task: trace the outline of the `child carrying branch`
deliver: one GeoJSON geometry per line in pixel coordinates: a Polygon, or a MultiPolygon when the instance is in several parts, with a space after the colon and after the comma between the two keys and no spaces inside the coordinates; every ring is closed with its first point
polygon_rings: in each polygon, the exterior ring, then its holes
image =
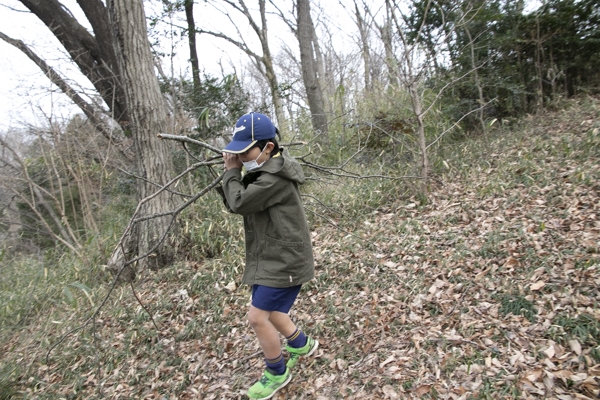
{"type": "Polygon", "coordinates": [[[268,399],[289,383],[292,377],[290,370],[295,366],[300,356],[311,356],[320,344],[299,330],[290,318],[288,314],[303,285],[314,277],[314,264],[310,234],[302,203],[299,187],[305,180],[300,164],[280,148],[275,138],[277,130],[269,118],[262,114],[252,112],[241,117],[235,125],[233,138],[223,151],[226,172],[223,178],[223,192],[227,206],[232,212],[242,215],[244,220],[246,251],[246,262],[242,282],[252,287],[252,300],[248,315],[248,320],[256,335],[265,358],[266,368],[261,379],[248,389],[248,397],[252,399],[268,399]],[[289,354],[287,364],[282,353],[279,333],[287,339],[286,349],[289,354]],[[247,171],[242,175],[242,166],[247,171]]]}

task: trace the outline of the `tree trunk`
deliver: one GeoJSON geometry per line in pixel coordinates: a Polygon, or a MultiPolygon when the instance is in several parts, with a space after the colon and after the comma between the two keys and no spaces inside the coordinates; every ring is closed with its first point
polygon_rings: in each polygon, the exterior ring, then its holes
{"type": "Polygon", "coordinates": [[[354,3],[355,7],[356,22],[358,27],[361,40],[362,54],[364,66],[364,70],[365,90],[368,92],[372,92],[371,67],[371,59],[370,48],[368,40],[368,33],[366,23],[359,10],[356,0],[354,3]]]}
{"type": "Polygon", "coordinates": [[[537,75],[536,102],[536,112],[540,112],[544,106],[543,85],[543,51],[542,40],[540,30],[539,13],[536,13],[535,19],[536,27],[536,37],[534,41],[536,45],[535,58],[535,67],[537,75]]]}
{"type": "Polygon", "coordinates": [[[325,68],[325,61],[321,49],[313,22],[311,26],[312,30],[313,43],[315,54],[316,69],[323,98],[326,116],[333,115],[333,108],[332,99],[334,94],[331,89],[331,75],[328,68],[325,68]]]}
{"type": "Polygon", "coordinates": [[[199,61],[196,44],[196,28],[193,14],[193,10],[194,0],[185,0],[184,6],[185,8],[186,19],[188,27],[188,42],[190,50],[190,61],[192,69],[192,75],[193,81],[194,93],[199,93],[200,89],[200,76],[199,61]]]}
{"type": "Polygon", "coordinates": [[[482,130],[482,134],[485,134],[486,130],[484,118],[484,107],[483,109],[485,103],[483,93],[483,89],[476,64],[475,52],[475,48],[472,36],[468,27],[469,26],[465,26],[465,31],[469,39],[469,43],[471,60],[471,65],[474,76],[475,84],[478,90],[478,98],[479,106],[478,117],[480,125],[482,130]]]}
{"type": "MultiPolygon", "coordinates": [[[[167,141],[159,139],[157,135],[166,131],[167,123],[166,107],[154,69],[154,65],[147,33],[146,22],[142,0],[108,0],[108,9],[115,35],[116,46],[123,78],[123,82],[132,123],[131,127],[137,157],[138,189],[138,196],[141,201],[153,193],[175,175],[170,146],[167,141]]],[[[128,239],[139,256],[150,255],[143,260],[141,267],[148,266],[154,268],[162,266],[170,261],[169,246],[163,245],[154,250],[156,243],[168,229],[169,217],[160,217],[136,224],[137,228],[128,239]]],[[[174,208],[173,200],[166,190],[159,195],[145,203],[140,216],[149,216],[163,213],[174,208]]],[[[126,255],[121,252],[118,259],[126,255]]]]}
{"type": "Polygon", "coordinates": [[[278,80],[275,72],[271,55],[267,44],[267,51],[263,48],[263,64],[265,68],[265,77],[268,82],[274,106],[278,127],[282,133],[287,131],[287,127],[283,104],[280,91],[278,80]]]}
{"type": "MultiPolygon", "coordinates": [[[[255,25],[255,31],[259,37],[263,53],[262,60],[265,70],[265,76],[269,84],[274,105],[278,125],[280,130],[284,133],[287,129],[284,111],[279,85],[273,64],[273,60],[268,41],[266,15],[265,0],[259,0],[259,5],[261,21],[261,27],[259,28],[255,25]]],[[[252,24],[252,20],[243,1],[239,0],[246,11],[247,16],[252,24]]]]}
{"type": "Polygon", "coordinates": [[[300,52],[302,74],[307,96],[309,107],[311,113],[312,125],[314,130],[323,134],[327,133],[328,129],[322,90],[317,73],[317,63],[313,46],[315,40],[314,27],[310,12],[310,0],[297,0],[297,8],[298,16],[297,20],[298,28],[298,37],[300,52]]]}
{"type": "Polygon", "coordinates": [[[388,84],[393,87],[398,87],[397,68],[396,61],[393,50],[392,37],[392,27],[391,23],[388,18],[384,24],[384,25],[379,28],[382,41],[384,46],[385,52],[385,61],[387,70],[388,80],[388,84]]]}
{"type": "Polygon", "coordinates": [[[408,88],[412,104],[413,112],[417,120],[417,136],[421,157],[421,163],[420,167],[421,171],[421,177],[423,181],[422,190],[424,191],[428,177],[429,170],[429,166],[425,133],[425,124],[423,120],[423,115],[421,97],[418,92],[419,88],[419,81],[415,79],[410,84],[408,88]]]}
{"type": "Polygon", "coordinates": [[[94,36],[73,17],[66,7],[57,0],[46,0],[42,1],[28,0],[19,0],[26,7],[44,23],[61,43],[84,75],[89,79],[113,114],[113,118],[125,129],[128,129],[129,119],[127,112],[124,89],[120,83],[120,73],[116,54],[110,34],[111,30],[106,9],[101,0],[77,0],[89,21],[96,36],[94,36]]]}

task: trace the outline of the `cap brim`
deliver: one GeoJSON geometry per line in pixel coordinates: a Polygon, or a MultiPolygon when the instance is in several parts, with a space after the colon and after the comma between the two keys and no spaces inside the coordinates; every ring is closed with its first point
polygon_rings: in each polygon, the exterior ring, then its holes
{"type": "Polygon", "coordinates": [[[222,150],[225,152],[236,154],[244,153],[257,143],[257,141],[232,141],[222,150]]]}

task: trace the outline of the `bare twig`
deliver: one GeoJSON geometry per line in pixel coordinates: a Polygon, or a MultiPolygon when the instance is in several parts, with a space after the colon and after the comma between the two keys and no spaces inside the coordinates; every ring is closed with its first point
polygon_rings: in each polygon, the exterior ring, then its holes
{"type": "Polygon", "coordinates": [[[426,148],[428,149],[435,144],[447,133],[456,127],[457,127],[460,122],[465,118],[473,113],[474,113],[481,110],[487,106],[489,104],[496,100],[496,97],[477,108],[472,110],[465,114],[458,120],[451,125],[448,129],[439,134],[435,140],[428,144],[426,148]]]}
{"type": "Polygon", "coordinates": [[[381,175],[377,174],[369,175],[362,175],[354,173],[347,171],[340,167],[328,167],[315,164],[300,158],[302,161],[302,165],[309,167],[318,171],[324,172],[331,175],[340,177],[356,179],[369,179],[376,178],[393,180],[414,179],[422,179],[421,177],[412,175],[398,176],[381,175]],[[333,171],[341,171],[341,173],[335,172],[333,171]]]}
{"type": "MultiPolygon", "coordinates": [[[[205,194],[215,186],[222,180],[223,174],[222,174],[210,184],[176,209],[170,212],[159,215],[142,218],[138,220],[145,220],[171,214],[171,220],[168,227],[153,247],[145,253],[134,258],[126,261],[120,267],[113,279],[111,286],[101,302],[89,318],[82,324],[66,333],[53,345],[49,349],[46,356],[46,362],[48,365],[50,353],[68,337],[86,327],[90,322],[94,322],[97,316],[108,300],[119,281],[119,279],[125,268],[149,256],[163,243],[171,229],[178,215],[189,205],[205,194]]],[[[138,222],[137,216],[140,211],[142,205],[156,196],[167,188],[173,181],[172,181],[153,194],[140,201],[129,223],[116,246],[123,251],[123,246],[125,239],[132,229],[134,225],[138,222]]]]}
{"type": "Polygon", "coordinates": [[[157,136],[162,139],[175,140],[181,142],[185,142],[197,145],[203,147],[216,153],[221,155],[222,150],[215,147],[205,142],[190,138],[186,136],[175,135],[167,134],[158,134],[157,136]]]}
{"type": "Polygon", "coordinates": [[[335,214],[340,214],[341,216],[345,216],[345,214],[329,206],[316,197],[311,195],[305,194],[303,194],[302,197],[310,198],[311,199],[315,201],[324,208],[325,208],[330,211],[337,213],[335,214]]]}
{"type": "Polygon", "coordinates": [[[150,317],[153,324],[156,330],[157,334],[157,341],[160,341],[160,331],[151,313],[150,312],[142,302],[138,296],[133,285],[133,282],[130,282],[130,287],[133,294],[136,299],[140,305],[150,317]]]}

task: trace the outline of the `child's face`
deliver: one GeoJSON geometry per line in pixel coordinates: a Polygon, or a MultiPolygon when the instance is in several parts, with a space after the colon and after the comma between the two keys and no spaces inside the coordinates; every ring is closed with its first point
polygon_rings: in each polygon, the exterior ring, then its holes
{"type": "Polygon", "coordinates": [[[239,159],[243,162],[248,162],[254,160],[256,160],[259,165],[261,164],[270,158],[270,154],[274,146],[273,143],[268,143],[263,150],[261,155],[261,149],[258,147],[254,147],[245,152],[238,155],[239,159]]]}

